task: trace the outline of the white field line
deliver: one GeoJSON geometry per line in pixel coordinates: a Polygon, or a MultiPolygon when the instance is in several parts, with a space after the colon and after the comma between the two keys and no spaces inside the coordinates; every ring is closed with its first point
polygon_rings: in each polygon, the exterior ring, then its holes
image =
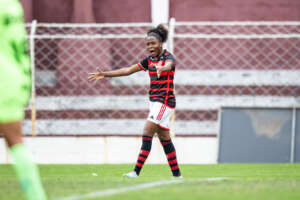
{"type": "Polygon", "coordinates": [[[193,183],[198,182],[196,183],[201,182],[211,182],[220,181],[229,180],[232,178],[226,177],[209,177],[211,178],[206,178],[190,179],[185,179],[184,181],[187,183],[193,183]]]}
{"type": "Polygon", "coordinates": [[[202,180],[206,182],[217,181],[227,180],[230,178],[226,177],[213,177],[204,179],[202,180]]]}
{"type": "MultiPolygon", "coordinates": [[[[163,181],[152,182],[138,185],[120,188],[114,189],[109,189],[101,191],[95,192],[90,193],[82,195],[74,195],[69,197],[53,199],[56,200],[80,200],[92,198],[98,198],[106,196],[116,195],[117,194],[124,193],[137,190],[150,188],[155,187],[162,185],[166,185],[183,183],[185,181],[183,180],[161,180],[163,181]]],[[[199,180],[200,181],[207,182],[218,181],[227,180],[230,178],[226,177],[210,177],[212,178],[207,178],[199,180]]]]}
{"type": "Polygon", "coordinates": [[[150,188],[159,186],[163,185],[178,184],[183,182],[183,180],[161,180],[163,181],[152,182],[138,185],[120,188],[103,190],[103,191],[94,192],[86,194],[80,195],[74,195],[69,197],[63,198],[59,198],[54,200],[79,200],[93,198],[98,198],[106,196],[117,195],[115,194],[125,193],[131,191],[135,191],[137,190],[150,188]]]}

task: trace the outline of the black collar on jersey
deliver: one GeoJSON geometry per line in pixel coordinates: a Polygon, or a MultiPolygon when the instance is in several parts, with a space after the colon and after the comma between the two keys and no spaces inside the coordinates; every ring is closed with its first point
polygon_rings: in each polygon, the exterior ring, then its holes
{"type": "Polygon", "coordinates": [[[163,56],[166,51],[166,49],[164,49],[160,55],[156,57],[154,57],[150,56],[150,60],[154,61],[158,61],[163,59],[163,56]]]}

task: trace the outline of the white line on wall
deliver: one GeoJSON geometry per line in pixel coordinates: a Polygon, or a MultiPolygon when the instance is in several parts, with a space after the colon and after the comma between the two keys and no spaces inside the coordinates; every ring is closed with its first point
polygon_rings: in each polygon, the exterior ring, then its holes
{"type": "MultiPolygon", "coordinates": [[[[229,85],[233,86],[240,85],[244,86],[251,85],[271,85],[275,86],[282,85],[300,85],[300,71],[298,70],[177,70],[175,76],[175,83],[179,85],[229,85]]],[[[111,84],[115,86],[126,85],[130,86],[135,85],[149,85],[149,80],[148,73],[139,72],[126,77],[117,77],[110,79],[111,84]]],[[[56,76],[56,71],[44,70],[36,70],[36,86],[53,86],[57,83],[56,76]]]]}
{"type": "MultiPolygon", "coordinates": [[[[79,110],[83,109],[88,110],[92,110],[111,109],[116,110],[120,109],[133,110],[138,110],[142,109],[147,110],[149,106],[148,101],[148,97],[143,95],[119,96],[112,96],[107,95],[103,96],[61,96],[39,97],[36,98],[36,110],[59,110],[70,109],[79,110]]],[[[203,95],[177,95],[177,105],[176,109],[198,110],[199,109],[204,110],[213,109],[217,109],[221,107],[237,107],[235,106],[244,107],[275,107],[286,108],[295,106],[300,107],[300,97],[282,96],[257,96],[245,95],[241,96],[203,95]]]]}
{"type": "MultiPolygon", "coordinates": [[[[65,135],[76,134],[133,134],[142,134],[144,125],[147,119],[104,119],[94,120],[88,119],[66,120],[56,119],[58,120],[49,119],[47,120],[36,120],[36,129],[38,134],[61,134],[65,135]]],[[[217,127],[217,121],[207,121],[187,120],[189,121],[182,120],[178,120],[175,124],[176,134],[215,134],[218,132],[217,127]]],[[[26,134],[31,134],[31,120],[24,120],[23,125],[23,132],[26,134]]]]}

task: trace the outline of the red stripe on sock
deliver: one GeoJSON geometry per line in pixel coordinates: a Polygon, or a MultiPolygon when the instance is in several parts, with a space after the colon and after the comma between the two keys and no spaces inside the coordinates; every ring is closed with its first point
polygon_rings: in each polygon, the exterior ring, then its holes
{"type": "Polygon", "coordinates": [[[139,156],[138,159],[139,160],[144,162],[144,161],[147,159],[141,156],[139,156]]]}
{"type": "Polygon", "coordinates": [[[176,157],[176,151],[174,151],[172,152],[168,154],[167,155],[168,160],[169,159],[175,157],[176,157]]]}
{"type": "Polygon", "coordinates": [[[150,152],[142,149],[140,152],[140,154],[145,155],[143,156],[148,156],[150,152]]]}
{"type": "Polygon", "coordinates": [[[179,169],[178,165],[171,167],[171,170],[174,170],[179,169]]]}
{"type": "Polygon", "coordinates": [[[171,141],[161,141],[161,144],[164,146],[171,143],[171,141]]]}
{"type": "Polygon", "coordinates": [[[177,159],[173,159],[175,160],[168,161],[168,162],[170,165],[175,164],[177,163],[177,159]]]}
{"type": "Polygon", "coordinates": [[[143,165],[143,164],[137,162],[136,165],[140,167],[144,166],[143,165]]]}
{"type": "Polygon", "coordinates": [[[151,141],[152,139],[152,137],[143,137],[143,141],[151,141]]]}

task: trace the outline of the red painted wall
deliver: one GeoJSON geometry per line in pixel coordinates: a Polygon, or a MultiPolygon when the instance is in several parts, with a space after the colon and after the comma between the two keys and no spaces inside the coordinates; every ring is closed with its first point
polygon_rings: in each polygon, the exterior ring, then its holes
{"type": "Polygon", "coordinates": [[[300,0],[170,0],[170,16],[175,17],[177,21],[249,21],[294,21],[300,21],[300,0]]]}
{"type": "Polygon", "coordinates": [[[151,22],[151,0],[83,0],[38,0],[20,0],[24,8],[25,18],[27,22],[31,21],[32,19],[36,19],[40,22],[68,23],[72,22],[81,23],[89,23],[96,22],[100,23],[117,22],[151,22]]]}
{"type": "Polygon", "coordinates": [[[94,0],[94,10],[93,8],[94,15],[96,19],[96,22],[101,23],[115,23],[136,22],[151,22],[151,1],[149,0],[102,0],[100,1],[94,0]]]}
{"type": "MultiPolygon", "coordinates": [[[[25,14],[25,18],[27,22],[36,19],[40,22],[50,22],[63,23],[74,22],[78,23],[91,22],[105,23],[112,22],[151,22],[151,0],[91,0],[87,1],[79,0],[20,0],[23,5],[25,14]]],[[[170,0],[170,16],[175,17],[177,21],[263,21],[273,21],[277,20],[282,21],[300,21],[300,0],[170,0]]]]}
{"type": "Polygon", "coordinates": [[[20,0],[21,3],[23,7],[24,11],[24,17],[26,22],[28,22],[32,21],[33,17],[32,16],[32,0],[20,0]]]}
{"type": "Polygon", "coordinates": [[[50,0],[52,1],[46,0],[32,0],[32,4],[33,18],[38,20],[38,22],[50,22],[61,23],[70,22],[73,8],[73,0],[50,0]]]}

